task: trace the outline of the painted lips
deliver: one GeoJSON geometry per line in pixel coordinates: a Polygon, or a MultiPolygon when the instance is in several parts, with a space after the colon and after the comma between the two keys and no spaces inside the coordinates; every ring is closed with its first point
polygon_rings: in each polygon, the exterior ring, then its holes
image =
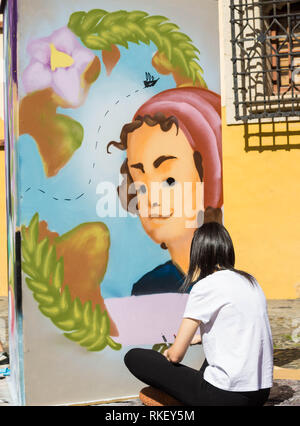
{"type": "Polygon", "coordinates": [[[149,218],[152,219],[161,219],[163,220],[171,218],[173,216],[173,212],[172,212],[168,215],[159,215],[152,213],[154,214],[150,214],[149,218]]]}

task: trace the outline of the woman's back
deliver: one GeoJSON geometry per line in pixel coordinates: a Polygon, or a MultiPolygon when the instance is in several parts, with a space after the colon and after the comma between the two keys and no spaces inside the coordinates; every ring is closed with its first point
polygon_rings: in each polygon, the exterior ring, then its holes
{"type": "Polygon", "coordinates": [[[194,232],[190,253],[190,262],[188,272],[180,290],[184,292],[191,288],[183,318],[173,345],[164,351],[163,355],[151,350],[135,348],[128,352],[125,357],[126,366],[141,380],[157,389],[162,390],[186,405],[199,406],[213,405],[236,406],[263,406],[268,399],[273,379],[273,346],[265,296],[255,278],[247,272],[234,269],[235,255],[233,244],[229,233],[222,224],[215,222],[207,222],[194,232]],[[206,359],[199,371],[187,366],[179,364],[183,359],[199,326],[201,330],[202,341],[206,359]]]}
{"type": "Polygon", "coordinates": [[[209,275],[194,285],[191,291],[184,314],[184,318],[193,318],[201,321],[200,326],[204,351],[209,365],[205,370],[204,379],[211,384],[221,389],[242,392],[272,387],[273,367],[273,348],[271,332],[267,312],[267,305],[263,291],[257,282],[253,286],[247,279],[236,272],[228,270],[222,270],[209,275]]]}

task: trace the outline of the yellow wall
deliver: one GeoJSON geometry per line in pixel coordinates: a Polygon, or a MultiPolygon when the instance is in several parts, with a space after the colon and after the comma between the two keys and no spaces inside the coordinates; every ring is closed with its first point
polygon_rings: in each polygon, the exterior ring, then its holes
{"type": "MultiPolygon", "coordinates": [[[[245,152],[244,125],[228,126],[225,119],[226,111],[224,107],[223,114],[223,155],[224,177],[224,223],[231,235],[235,246],[236,256],[236,267],[247,271],[255,276],[261,285],[268,299],[283,299],[300,297],[300,269],[299,265],[300,241],[300,150],[296,149],[259,152],[255,151],[245,152]]],[[[300,123],[293,123],[290,129],[300,133],[300,123]]],[[[285,129],[284,124],[276,123],[276,131],[285,129]]],[[[285,143],[284,137],[276,137],[276,143],[281,144],[285,143]]],[[[292,137],[291,143],[299,143],[300,135],[292,137]]],[[[270,144],[270,138],[263,138],[263,144],[270,144]]],[[[258,126],[253,124],[250,130],[256,131],[258,126]]],[[[265,124],[265,130],[269,130],[270,124],[265,124]]]]}
{"type": "MultiPolygon", "coordinates": [[[[0,151],[0,296],[7,296],[8,289],[7,282],[7,251],[6,243],[7,245],[6,232],[6,211],[5,182],[5,164],[4,159],[5,155],[4,151],[0,151]]],[[[4,139],[3,124],[3,120],[0,119],[0,139],[4,139]]]]}

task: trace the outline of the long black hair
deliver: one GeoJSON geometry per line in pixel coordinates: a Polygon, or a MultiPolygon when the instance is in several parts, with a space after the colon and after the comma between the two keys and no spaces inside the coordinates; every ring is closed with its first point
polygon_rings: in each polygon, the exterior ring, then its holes
{"type": "Polygon", "coordinates": [[[180,288],[180,292],[186,292],[194,283],[219,270],[228,270],[233,271],[248,279],[251,285],[255,285],[256,281],[254,277],[246,272],[234,268],[235,260],[235,254],[232,240],[227,230],[222,224],[215,222],[210,222],[204,224],[195,231],[192,242],[190,252],[190,261],[188,273],[183,284],[180,288]]]}

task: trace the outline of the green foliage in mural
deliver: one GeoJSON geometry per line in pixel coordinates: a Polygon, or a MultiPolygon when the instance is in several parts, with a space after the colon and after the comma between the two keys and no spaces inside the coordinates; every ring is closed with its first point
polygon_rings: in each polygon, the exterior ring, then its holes
{"type": "Polygon", "coordinates": [[[27,275],[26,282],[35,299],[39,304],[40,311],[46,316],[59,328],[65,332],[64,335],[69,339],[79,344],[84,347],[89,351],[102,351],[107,345],[116,350],[121,349],[121,345],[113,341],[109,335],[110,327],[110,321],[106,311],[102,312],[98,304],[93,311],[91,301],[82,304],[78,297],[73,300],[71,298],[68,286],[66,286],[62,289],[64,278],[64,263],[62,257],[57,261],[55,246],[49,244],[49,240],[47,236],[39,242],[39,215],[36,213],[33,217],[28,228],[23,225],[21,230],[22,238],[22,269],[27,275]]]}
{"type": "Polygon", "coordinates": [[[128,42],[139,44],[141,42],[149,45],[151,41],[157,46],[159,52],[164,54],[171,65],[176,69],[181,69],[188,79],[189,77],[194,83],[198,81],[205,88],[206,84],[202,77],[203,71],[197,61],[199,50],[191,43],[191,39],[185,34],[179,31],[179,27],[175,23],[167,22],[168,18],[161,16],[149,16],[146,12],[140,11],[130,11],[120,10],[111,13],[100,9],[94,9],[87,12],[80,11],[72,14],[69,20],[68,26],[81,40],[86,47],[95,50],[106,50],[110,51],[112,45],[121,45],[128,49],[128,42]]]}

